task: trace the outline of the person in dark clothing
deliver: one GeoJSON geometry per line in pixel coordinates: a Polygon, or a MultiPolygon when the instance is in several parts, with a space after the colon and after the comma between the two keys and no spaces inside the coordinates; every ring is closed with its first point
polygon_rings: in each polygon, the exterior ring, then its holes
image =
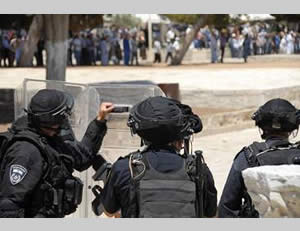
{"type": "Polygon", "coordinates": [[[81,45],[82,49],[81,50],[81,65],[88,65],[88,61],[89,59],[88,54],[87,41],[87,37],[84,33],[81,38],[81,45]]]}
{"type": "Polygon", "coordinates": [[[4,63],[4,67],[8,67],[6,66],[12,67],[13,65],[12,61],[11,56],[12,49],[10,45],[10,41],[8,35],[4,35],[1,42],[2,42],[3,51],[2,54],[2,58],[4,63]]]}
{"type": "Polygon", "coordinates": [[[113,106],[111,103],[102,103],[99,109],[97,118],[90,123],[81,142],[77,141],[71,128],[68,118],[70,116],[74,101],[72,96],[56,90],[43,89],[33,96],[27,110],[27,114],[15,121],[9,131],[5,134],[10,136],[7,142],[1,146],[0,171],[0,217],[27,217],[31,218],[36,217],[63,217],[75,212],[82,199],[82,190],[83,184],[80,179],[72,175],[74,169],[81,171],[85,170],[95,163],[101,164],[105,160],[98,153],[107,130],[105,116],[112,110],[113,106]]]}
{"type": "Polygon", "coordinates": [[[41,38],[38,42],[37,46],[37,50],[34,55],[35,55],[36,61],[36,66],[41,67],[45,66],[44,65],[43,58],[43,50],[45,49],[44,40],[42,39],[41,38]]]}
{"type": "Polygon", "coordinates": [[[288,101],[281,99],[272,99],[259,108],[253,115],[252,118],[256,124],[263,132],[261,136],[264,141],[260,143],[256,142],[247,147],[244,147],[237,155],[234,160],[226,182],[222,193],[218,208],[218,217],[224,218],[255,217],[259,217],[258,213],[248,199],[249,195],[247,192],[242,175],[242,171],[248,168],[267,165],[295,164],[295,160],[299,160],[300,155],[299,148],[289,142],[288,138],[293,131],[298,129],[299,125],[299,119],[298,110],[288,101]]]}
{"type": "Polygon", "coordinates": [[[188,138],[191,133],[196,133],[202,131],[202,124],[200,119],[197,115],[193,114],[190,107],[179,103],[178,101],[162,97],[153,97],[145,100],[133,107],[129,115],[128,124],[134,134],[137,133],[146,145],[143,150],[132,153],[125,157],[118,160],[112,167],[102,193],[102,202],[106,216],[125,217],[211,217],[216,215],[217,195],[213,177],[209,169],[205,163],[202,164],[202,179],[204,183],[204,190],[200,187],[197,192],[195,184],[197,177],[195,174],[195,157],[187,152],[188,148],[185,146],[185,154],[179,154],[182,148],[184,143],[188,142],[188,138]],[[200,206],[202,213],[198,213],[200,206]],[[202,200],[198,195],[202,195],[202,200]]]}
{"type": "Polygon", "coordinates": [[[247,33],[245,36],[245,38],[243,42],[243,54],[244,62],[247,63],[248,56],[251,54],[251,48],[250,43],[251,45],[251,40],[248,35],[247,33]]]}
{"type": "Polygon", "coordinates": [[[221,54],[221,58],[220,62],[223,63],[224,56],[225,52],[226,42],[227,44],[227,39],[225,30],[222,30],[220,38],[220,46],[221,54]]]}
{"type": "Polygon", "coordinates": [[[126,33],[124,38],[123,41],[124,57],[124,65],[127,66],[129,65],[130,57],[130,52],[131,52],[129,40],[129,35],[130,34],[126,33]]]}

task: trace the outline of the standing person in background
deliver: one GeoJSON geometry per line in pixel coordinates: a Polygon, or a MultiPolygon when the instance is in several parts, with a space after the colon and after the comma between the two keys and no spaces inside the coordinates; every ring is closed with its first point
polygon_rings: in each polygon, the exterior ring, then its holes
{"type": "Polygon", "coordinates": [[[224,29],[221,31],[220,42],[221,58],[221,63],[223,63],[224,56],[225,52],[226,42],[227,44],[226,30],[224,29]]]}
{"type": "Polygon", "coordinates": [[[258,51],[257,42],[257,33],[255,33],[253,39],[253,54],[256,55],[257,55],[258,51]]]}
{"type": "Polygon", "coordinates": [[[3,45],[2,42],[2,32],[0,29],[0,67],[2,67],[2,62],[4,51],[3,45]]]}
{"type": "Polygon", "coordinates": [[[87,39],[87,46],[88,56],[88,60],[87,64],[90,65],[94,65],[96,64],[95,55],[94,46],[95,48],[94,43],[93,36],[92,34],[88,34],[87,39]]]}
{"type": "Polygon", "coordinates": [[[251,52],[251,47],[250,49],[251,41],[251,40],[248,34],[247,35],[246,33],[245,38],[243,42],[243,54],[244,62],[247,63],[247,59],[251,52]]]}
{"type": "Polygon", "coordinates": [[[82,52],[81,65],[87,65],[88,63],[88,56],[87,43],[87,39],[85,34],[83,34],[81,38],[82,44],[82,50],[81,50],[82,52]]]}
{"type": "Polygon", "coordinates": [[[109,54],[108,50],[107,37],[104,35],[101,40],[100,42],[101,54],[101,65],[103,66],[107,66],[109,62],[109,54]]]}
{"type": "Polygon", "coordinates": [[[218,61],[217,49],[218,49],[217,41],[215,32],[212,32],[211,35],[211,41],[210,45],[211,51],[211,63],[217,63],[218,61]]]}
{"type": "Polygon", "coordinates": [[[130,48],[129,39],[129,35],[126,31],[125,36],[123,40],[124,57],[124,65],[128,66],[129,65],[130,55],[130,48]]]}
{"type": "Polygon", "coordinates": [[[283,32],[281,32],[281,36],[280,47],[280,53],[283,54],[287,54],[287,37],[285,33],[283,32]]]}
{"type": "Polygon", "coordinates": [[[180,38],[178,37],[176,37],[174,43],[173,41],[173,46],[175,50],[175,54],[176,53],[180,50],[180,38]]]}
{"type": "Polygon", "coordinates": [[[147,47],[145,37],[142,35],[139,40],[139,45],[138,45],[140,49],[140,55],[143,60],[146,60],[147,56],[146,51],[146,45],[147,47]]]}
{"type": "Polygon", "coordinates": [[[37,49],[35,53],[36,63],[37,61],[37,66],[41,67],[44,66],[43,57],[44,44],[44,40],[42,39],[40,39],[37,45],[37,49]]]}
{"type": "Polygon", "coordinates": [[[119,65],[120,63],[121,58],[122,60],[122,54],[120,53],[122,53],[119,42],[117,37],[113,37],[115,38],[112,38],[110,46],[110,55],[111,59],[115,65],[119,65]]]}
{"type": "Polygon", "coordinates": [[[73,52],[72,35],[72,31],[69,31],[68,47],[67,61],[67,65],[70,66],[70,65],[73,66],[73,62],[72,58],[73,52]]]}
{"type": "Polygon", "coordinates": [[[8,35],[5,34],[3,37],[2,42],[3,51],[3,55],[2,58],[3,56],[4,65],[5,67],[9,66],[11,67],[12,65],[10,57],[11,49],[10,43],[8,35]]]}
{"type": "Polygon", "coordinates": [[[13,40],[11,40],[11,45],[15,53],[16,66],[20,66],[20,59],[22,52],[22,50],[24,46],[24,41],[21,36],[22,35],[17,35],[17,37],[13,40]]]}
{"type": "Polygon", "coordinates": [[[300,37],[299,32],[297,35],[296,33],[295,40],[295,52],[296,54],[300,53],[300,37]]]}
{"type": "Polygon", "coordinates": [[[161,61],[161,44],[159,40],[157,38],[154,42],[154,52],[155,56],[154,59],[154,63],[158,62],[159,64],[161,61]]]}
{"type": "Polygon", "coordinates": [[[278,33],[276,33],[276,34],[273,38],[274,48],[276,49],[274,49],[276,54],[280,53],[279,52],[280,46],[280,37],[278,33]]]}
{"type": "Polygon", "coordinates": [[[170,56],[171,62],[172,64],[173,57],[174,47],[171,41],[169,40],[167,40],[167,46],[166,50],[167,52],[165,60],[166,63],[168,63],[168,60],[170,56]]]}
{"type": "Polygon", "coordinates": [[[265,49],[265,54],[272,54],[272,47],[273,43],[272,39],[271,34],[266,34],[266,38],[265,49]]]}
{"type": "Polygon", "coordinates": [[[76,64],[77,66],[81,65],[82,53],[82,40],[78,37],[80,36],[76,34],[72,42],[72,43],[74,50],[75,57],[76,61],[76,64]]]}
{"type": "Polygon", "coordinates": [[[101,61],[101,52],[100,43],[101,39],[99,34],[97,34],[95,39],[94,42],[95,47],[96,51],[95,57],[96,55],[96,61],[101,61]]]}
{"type": "Polygon", "coordinates": [[[294,35],[293,31],[291,31],[287,34],[286,39],[287,43],[287,47],[286,51],[287,49],[287,54],[293,54],[294,52],[294,35]]]}
{"type": "Polygon", "coordinates": [[[130,64],[133,65],[133,61],[135,58],[136,62],[136,65],[139,65],[138,58],[138,47],[136,39],[136,34],[133,34],[131,39],[130,40],[130,46],[131,50],[130,48],[131,54],[131,60],[130,64]]]}

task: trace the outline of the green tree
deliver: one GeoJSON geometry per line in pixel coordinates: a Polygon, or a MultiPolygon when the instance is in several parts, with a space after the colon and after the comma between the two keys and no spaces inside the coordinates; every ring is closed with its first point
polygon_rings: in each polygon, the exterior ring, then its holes
{"type": "Polygon", "coordinates": [[[185,36],[184,41],[180,50],[176,53],[174,58],[173,59],[171,64],[174,65],[180,65],[189,47],[196,35],[199,30],[206,25],[210,25],[216,27],[214,28],[220,29],[228,25],[229,21],[229,15],[227,14],[201,14],[203,15],[197,14],[165,14],[169,19],[175,22],[188,24],[192,24],[192,28],[190,32],[185,36]]]}
{"type": "Polygon", "coordinates": [[[299,22],[300,20],[300,14],[270,14],[275,17],[276,21],[280,21],[295,22],[299,22]]]}
{"type": "Polygon", "coordinates": [[[142,24],[142,20],[138,18],[133,15],[129,14],[115,14],[117,15],[113,15],[111,21],[112,24],[117,26],[120,27],[128,27],[132,28],[133,27],[137,27],[141,25],[142,24]]]}

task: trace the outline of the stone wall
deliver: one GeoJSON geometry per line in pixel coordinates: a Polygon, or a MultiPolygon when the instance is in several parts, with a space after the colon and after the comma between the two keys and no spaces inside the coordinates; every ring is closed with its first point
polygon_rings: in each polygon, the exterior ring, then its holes
{"type": "Polygon", "coordinates": [[[267,218],[292,217],[300,217],[300,165],[283,165],[279,166],[264,166],[245,169],[242,173],[245,184],[254,204],[260,215],[260,217],[267,218]]]}

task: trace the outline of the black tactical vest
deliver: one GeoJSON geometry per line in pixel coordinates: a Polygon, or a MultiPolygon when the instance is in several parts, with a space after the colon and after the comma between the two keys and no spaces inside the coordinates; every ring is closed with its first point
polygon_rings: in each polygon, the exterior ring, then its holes
{"type": "Polygon", "coordinates": [[[186,170],[186,159],[184,159],[182,167],[175,172],[167,173],[163,173],[159,172],[152,167],[146,155],[143,155],[139,153],[136,153],[130,156],[129,163],[131,171],[130,194],[130,208],[121,216],[128,217],[141,217],[145,218],[158,217],[166,217],[183,218],[196,217],[195,205],[196,197],[196,192],[195,182],[192,181],[186,170]]]}
{"type": "MultiPolygon", "coordinates": [[[[3,155],[2,158],[1,169],[4,170],[5,160],[5,156],[3,153],[14,143],[18,141],[26,141],[38,148],[45,162],[43,169],[43,176],[36,188],[32,193],[30,203],[31,204],[25,205],[25,217],[33,217],[39,214],[46,217],[63,217],[76,211],[77,206],[81,203],[82,197],[83,184],[80,179],[72,175],[73,169],[73,161],[71,157],[66,155],[60,154],[48,144],[45,138],[29,130],[23,130],[11,135],[5,146],[1,151],[3,155]]],[[[0,177],[4,174],[0,174],[0,177]]]]}
{"type": "Polygon", "coordinates": [[[262,143],[255,142],[248,147],[244,149],[245,155],[247,160],[250,167],[253,167],[267,165],[273,165],[296,164],[300,164],[300,150],[298,145],[294,145],[286,141],[280,141],[275,142],[269,148],[265,142],[260,142],[262,143]]]}

